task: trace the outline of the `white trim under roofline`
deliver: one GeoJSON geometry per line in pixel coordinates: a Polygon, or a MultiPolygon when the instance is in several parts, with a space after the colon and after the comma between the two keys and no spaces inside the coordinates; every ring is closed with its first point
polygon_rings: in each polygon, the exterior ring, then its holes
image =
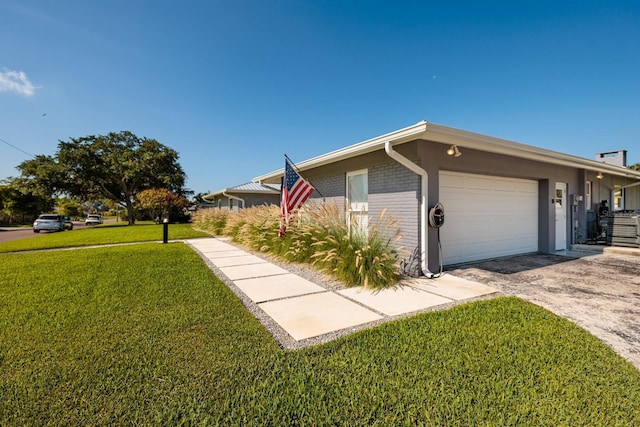
{"type": "MultiPolygon", "coordinates": [[[[395,144],[411,141],[417,139],[426,132],[427,121],[422,121],[414,125],[371,139],[306,160],[295,164],[297,169],[302,170],[318,167],[379,150],[384,150],[385,141],[394,141],[395,144]]],[[[279,180],[284,174],[284,168],[255,178],[251,181],[258,183],[280,182],[279,180]]]]}
{"type": "MultiPolygon", "coordinates": [[[[314,168],[379,150],[383,150],[387,141],[393,142],[394,146],[419,139],[447,144],[455,144],[462,148],[468,148],[554,164],[585,169],[594,172],[601,172],[613,175],[636,179],[640,179],[640,172],[621,167],[537,147],[475,133],[427,122],[422,121],[414,125],[325,154],[296,164],[298,169],[303,170],[314,168]]],[[[284,168],[255,178],[252,182],[278,182],[284,173],[284,168]]]]}
{"type": "Polygon", "coordinates": [[[235,189],[231,188],[233,189],[225,189],[224,192],[243,194],[264,194],[268,195],[275,194],[280,194],[280,191],[274,189],[270,189],[266,188],[263,190],[241,190],[235,189]]]}
{"type": "Polygon", "coordinates": [[[241,190],[232,188],[228,188],[207,194],[202,197],[205,200],[207,200],[207,197],[213,197],[221,195],[225,196],[225,193],[249,194],[268,195],[273,195],[280,194],[280,191],[272,188],[265,187],[264,189],[256,190],[241,190]]]}

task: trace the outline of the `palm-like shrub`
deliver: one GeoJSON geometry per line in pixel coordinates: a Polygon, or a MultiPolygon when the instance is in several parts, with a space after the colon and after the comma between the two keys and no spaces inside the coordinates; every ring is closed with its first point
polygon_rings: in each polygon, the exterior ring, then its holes
{"type": "Polygon", "coordinates": [[[207,210],[196,213],[194,222],[198,228],[211,231],[216,235],[222,234],[230,236],[233,240],[255,250],[268,253],[291,262],[308,263],[324,273],[328,273],[348,286],[361,286],[372,289],[379,289],[394,286],[397,282],[399,274],[398,264],[399,256],[396,244],[401,234],[397,222],[384,211],[379,216],[374,224],[370,224],[366,232],[357,231],[355,224],[348,225],[344,214],[335,203],[308,203],[304,209],[290,217],[284,237],[278,237],[280,209],[276,206],[259,206],[247,208],[236,212],[220,211],[214,213],[207,210]]]}

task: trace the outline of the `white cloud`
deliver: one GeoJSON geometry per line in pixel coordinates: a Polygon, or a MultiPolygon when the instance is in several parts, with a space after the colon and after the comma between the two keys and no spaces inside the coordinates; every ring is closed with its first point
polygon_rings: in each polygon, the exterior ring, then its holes
{"type": "Polygon", "coordinates": [[[22,71],[14,71],[3,69],[5,70],[0,71],[0,92],[15,92],[25,96],[32,96],[35,92],[36,87],[30,82],[26,74],[22,71]]]}

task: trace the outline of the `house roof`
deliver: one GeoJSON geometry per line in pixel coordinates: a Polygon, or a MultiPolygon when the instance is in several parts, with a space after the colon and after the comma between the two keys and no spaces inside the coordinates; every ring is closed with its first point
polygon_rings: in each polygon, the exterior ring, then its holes
{"type": "Polygon", "coordinates": [[[255,182],[250,182],[242,184],[236,186],[227,188],[206,195],[202,198],[206,200],[209,197],[213,197],[226,194],[237,194],[241,193],[246,194],[280,194],[280,184],[267,184],[269,183],[262,184],[255,182]]]}
{"type": "MultiPolygon", "coordinates": [[[[584,158],[528,145],[423,121],[414,125],[309,159],[296,164],[297,168],[302,171],[314,168],[368,153],[384,149],[385,143],[389,141],[397,145],[420,139],[447,144],[454,144],[461,148],[466,148],[511,156],[548,163],[585,169],[589,171],[608,173],[612,175],[631,178],[640,180],[640,171],[637,171],[584,158]]],[[[252,179],[256,183],[279,183],[285,169],[280,169],[252,179]]]]}

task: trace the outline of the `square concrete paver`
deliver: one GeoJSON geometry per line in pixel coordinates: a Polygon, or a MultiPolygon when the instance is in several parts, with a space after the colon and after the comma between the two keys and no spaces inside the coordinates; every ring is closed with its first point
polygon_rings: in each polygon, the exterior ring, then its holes
{"type": "Polygon", "coordinates": [[[265,262],[262,263],[224,267],[219,267],[223,274],[224,274],[232,281],[243,279],[263,277],[267,276],[280,275],[288,273],[286,270],[272,264],[265,262]]]}
{"type": "Polygon", "coordinates": [[[452,300],[420,289],[406,286],[396,288],[377,291],[373,291],[360,288],[350,288],[338,291],[339,293],[364,305],[372,308],[386,315],[391,316],[409,313],[452,302],[452,300]]]}
{"type": "Polygon", "coordinates": [[[299,276],[290,274],[277,275],[265,277],[235,280],[234,283],[239,288],[253,301],[257,303],[273,300],[297,296],[326,291],[323,287],[317,285],[299,276]]]}
{"type": "Polygon", "coordinates": [[[258,305],[296,340],[300,340],[367,323],[381,319],[380,315],[369,310],[332,292],[325,292],[263,303],[258,305]]]}
{"type": "Polygon", "coordinates": [[[207,239],[193,239],[186,241],[190,244],[197,249],[202,252],[215,251],[221,250],[236,249],[233,245],[213,238],[209,238],[207,239]]]}
{"type": "Polygon", "coordinates": [[[245,254],[241,256],[228,256],[224,257],[208,258],[218,267],[226,267],[242,265],[258,264],[267,262],[263,259],[253,255],[245,254]]]}
{"type": "Polygon", "coordinates": [[[233,249],[222,250],[208,251],[204,251],[200,250],[201,253],[207,258],[213,261],[217,259],[223,258],[236,257],[240,257],[248,255],[248,253],[244,251],[239,250],[232,248],[233,249]]]}
{"type": "Polygon", "coordinates": [[[411,284],[422,290],[456,300],[463,300],[473,298],[498,292],[495,288],[449,274],[446,274],[436,279],[427,279],[425,278],[412,280],[411,284]]]}

